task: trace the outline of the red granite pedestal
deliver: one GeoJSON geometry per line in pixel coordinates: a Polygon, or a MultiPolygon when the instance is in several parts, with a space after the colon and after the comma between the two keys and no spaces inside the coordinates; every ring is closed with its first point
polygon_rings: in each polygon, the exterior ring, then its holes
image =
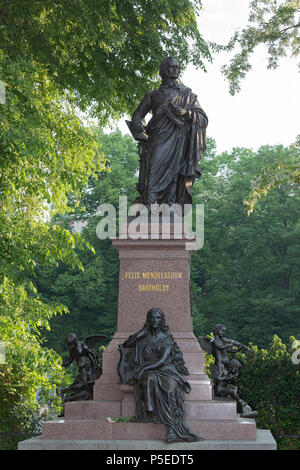
{"type": "Polygon", "coordinates": [[[63,420],[50,421],[43,424],[42,431],[42,439],[87,440],[164,440],[166,435],[166,426],[162,424],[141,424],[125,422],[113,423],[107,422],[107,417],[133,416],[135,411],[133,386],[121,385],[117,369],[120,356],[118,346],[131,334],[141,329],[145,321],[147,311],[153,307],[159,307],[164,311],[167,323],[174,338],[183,352],[185,362],[190,374],[187,378],[191,386],[191,393],[185,397],[186,420],[191,431],[207,440],[256,440],[256,425],[254,420],[240,418],[237,414],[236,401],[213,399],[211,382],[204,371],[204,354],[193,334],[190,292],[190,261],[192,252],[186,249],[186,239],[160,239],[114,239],[113,244],[119,252],[120,263],[119,286],[119,302],[117,330],[111,342],[103,354],[103,376],[95,383],[93,401],[66,403],[65,408],[65,416],[63,420]]]}

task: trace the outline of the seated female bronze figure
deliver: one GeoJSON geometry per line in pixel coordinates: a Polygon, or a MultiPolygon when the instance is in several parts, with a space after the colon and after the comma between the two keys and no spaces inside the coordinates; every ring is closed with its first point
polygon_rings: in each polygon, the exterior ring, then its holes
{"type": "Polygon", "coordinates": [[[183,379],[181,375],[188,375],[180,349],[174,340],[166,323],[164,313],[158,308],[153,308],[147,312],[146,322],[141,330],[131,336],[120,346],[121,356],[119,371],[122,382],[134,384],[136,404],[136,415],[131,421],[138,422],[163,423],[167,425],[167,442],[188,441],[197,441],[201,439],[190,432],[185,422],[184,401],[184,393],[189,393],[191,389],[189,383],[183,379]]]}

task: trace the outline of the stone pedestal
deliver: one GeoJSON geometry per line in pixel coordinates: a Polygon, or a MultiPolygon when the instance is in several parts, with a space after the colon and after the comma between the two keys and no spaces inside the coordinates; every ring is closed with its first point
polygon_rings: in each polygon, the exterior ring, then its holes
{"type": "MultiPolygon", "coordinates": [[[[198,415],[205,417],[216,418],[225,414],[229,420],[236,418],[235,403],[227,403],[224,408],[220,402],[216,402],[210,413],[208,404],[212,399],[212,387],[210,381],[204,371],[204,355],[192,331],[192,323],[190,293],[190,260],[191,252],[186,249],[184,240],[164,239],[152,240],[118,240],[113,241],[114,246],[118,249],[120,261],[119,288],[119,305],[117,330],[109,346],[103,354],[103,374],[94,387],[94,404],[89,405],[91,410],[97,408],[98,412],[91,411],[91,416],[102,416],[100,409],[108,416],[134,416],[135,407],[133,387],[121,385],[117,369],[120,356],[118,345],[126,340],[129,335],[141,329],[145,321],[147,311],[153,307],[159,307],[164,311],[168,325],[176,342],[182,350],[185,362],[190,374],[187,379],[191,386],[191,393],[186,396],[186,411],[188,419],[198,415]],[[109,400],[117,400],[112,404],[109,400]]],[[[80,417],[80,404],[71,403],[66,405],[66,417],[80,417]]],[[[139,426],[131,425],[131,433],[136,430],[132,438],[138,438],[141,434],[139,426]]],[[[144,427],[152,434],[148,425],[144,427]]],[[[154,425],[154,430],[158,431],[158,427],[154,425]]]]}
{"type": "Polygon", "coordinates": [[[210,442],[214,440],[225,441],[235,440],[249,442],[253,442],[254,448],[257,437],[257,433],[255,420],[241,418],[237,415],[236,402],[228,399],[213,399],[211,382],[204,371],[204,355],[193,333],[190,291],[190,260],[192,252],[186,249],[186,240],[173,238],[165,239],[161,236],[156,239],[114,239],[113,244],[119,252],[120,264],[118,321],[117,330],[108,347],[103,353],[103,374],[95,384],[93,401],[73,402],[65,404],[65,419],[43,423],[41,441],[54,442],[61,440],[68,442],[91,441],[103,443],[112,442],[126,441],[126,448],[133,448],[127,442],[150,442],[164,441],[166,434],[166,426],[162,424],[146,424],[125,422],[113,423],[107,422],[107,417],[127,417],[134,415],[135,405],[133,387],[128,385],[121,385],[117,370],[120,357],[118,346],[129,336],[143,327],[147,311],[153,307],[159,307],[164,311],[167,323],[175,340],[179,346],[190,374],[187,378],[191,386],[191,393],[185,396],[186,420],[190,431],[210,442]]]}

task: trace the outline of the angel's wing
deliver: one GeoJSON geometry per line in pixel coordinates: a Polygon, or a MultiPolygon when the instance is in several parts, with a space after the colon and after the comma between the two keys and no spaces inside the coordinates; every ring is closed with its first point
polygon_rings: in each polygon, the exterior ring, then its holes
{"type": "Polygon", "coordinates": [[[85,338],[84,342],[89,348],[93,348],[95,344],[108,338],[107,337],[107,336],[100,334],[93,334],[95,335],[90,335],[85,338]]]}
{"type": "Polygon", "coordinates": [[[198,340],[202,349],[206,352],[210,354],[214,353],[213,352],[212,346],[212,342],[211,342],[210,338],[209,338],[205,336],[202,336],[198,337],[198,340]]]}
{"type": "Polygon", "coordinates": [[[219,373],[218,368],[214,365],[216,364],[211,364],[210,366],[211,376],[212,380],[216,381],[218,377],[219,373]]]}

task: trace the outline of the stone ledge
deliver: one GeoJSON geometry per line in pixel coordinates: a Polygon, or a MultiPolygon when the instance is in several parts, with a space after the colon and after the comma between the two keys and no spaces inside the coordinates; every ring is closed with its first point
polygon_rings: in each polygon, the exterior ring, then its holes
{"type": "MultiPolygon", "coordinates": [[[[65,421],[77,419],[88,420],[100,420],[107,417],[132,416],[135,414],[135,403],[134,396],[128,393],[126,398],[127,408],[123,410],[124,400],[98,400],[70,402],[65,404],[65,421]]],[[[237,415],[235,401],[214,400],[206,399],[204,400],[194,399],[185,400],[185,410],[187,419],[206,420],[234,420],[237,415]]],[[[199,395],[199,391],[194,392],[199,395]]]]}
{"type": "MultiPolygon", "coordinates": [[[[164,424],[119,422],[120,423],[109,423],[104,419],[100,420],[82,419],[64,420],[59,419],[42,423],[42,439],[91,440],[126,440],[130,439],[139,441],[142,440],[160,440],[164,441],[166,434],[166,427],[164,424]]],[[[230,440],[234,439],[243,440],[256,440],[257,437],[255,420],[238,418],[234,420],[207,420],[203,419],[201,420],[187,419],[187,423],[190,431],[207,440],[230,440]]]]}
{"type": "Polygon", "coordinates": [[[277,444],[269,430],[257,430],[257,440],[209,440],[190,443],[179,443],[169,444],[163,441],[153,440],[78,440],[54,439],[50,440],[37,437],[20,442],[19,441],[18,450],[107,450],[111,451],[124,450],[133,450],[137,451],[148,450],[162,450],[171,451],[185,450],[191,452],[201,450],[277,450],[277,444]]]}

